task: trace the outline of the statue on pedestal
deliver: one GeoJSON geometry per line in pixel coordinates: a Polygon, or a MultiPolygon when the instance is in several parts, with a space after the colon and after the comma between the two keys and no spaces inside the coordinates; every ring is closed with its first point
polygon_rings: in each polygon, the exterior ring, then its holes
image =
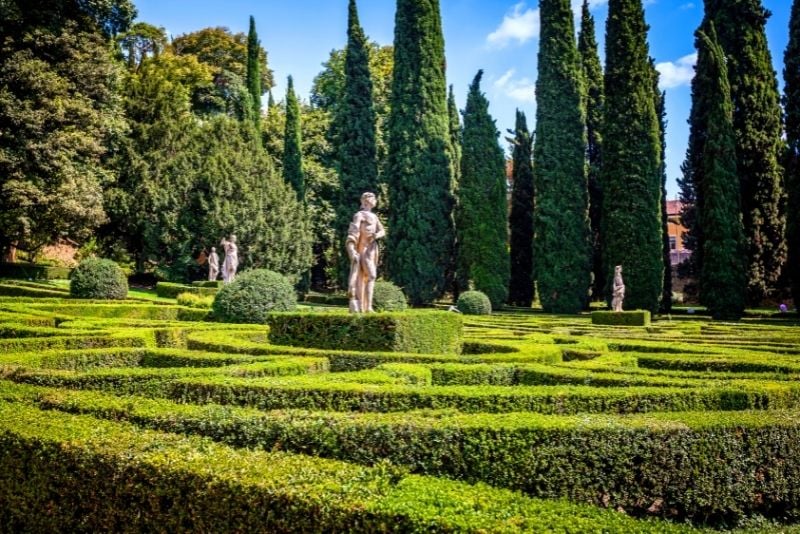
{"type": "Polygon", "coordinates": [[[376,205],[376,196],[369,191],[361,195],[361,209],[354,216],[349,226],[346,244],[346,249],[351,262],[348,286],[349,309],[351,313],[373,312],[372,301],[379,257],[379,250],[377,240],[385,237],[385,230],[379,219],[372,211],[376,205]]]}
{"type": "Polygon", "coordinates": [[[235,278],[238,265],[238,248],[236,244],[236,235],[231,235],[229,239],[223,238],[221,241],[225,254],[222,271],[223,281],[226,284],[233,282],[235,278]]]}
{"type": "Polygon", "coordinates": [[[214,246],[212,248],[207,260],[209,267],[209,272],[208,281],[216,281],[219,274],[219,257],[214,246]]]}
{"type": "Polygon", "coordinates": [[[612,301],[611,303],[613,311],[618,312],[623,312],[622,308],[625,294],[625,287],[622,275],[622,266],[616,266],[613,282],[612,301]]]}

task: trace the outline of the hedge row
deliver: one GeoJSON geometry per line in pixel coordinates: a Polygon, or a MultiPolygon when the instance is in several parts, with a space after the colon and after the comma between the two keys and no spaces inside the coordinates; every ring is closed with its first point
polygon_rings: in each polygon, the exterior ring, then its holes
{"type": "Polygon", "coordinates": [[[0,278],[9,278],[29,280],[43,280],[68,279],[72,269],[67,268],[44,265],[25,263],[12,263],[0,262],[0,278]]]}
{"type": "Polygon", "coordinates": [[[220,289],[216,286],[211,287],[192,285],[188,285],[164,282],[158,282],[156,285],[156,293],[158,297],[175,299],[181,293],[189,293],[206,296],[214,296],[220,289]]]}
{"type": "Polygon", "coordinates": [[[270,340],[273,344],[338,350],[378,351],[437,354],[457,354],[461,352],[463,323],[460,315],[446,312],[418,311],[361,314],[339,313],[312,314],[308,313],[278,313],[270,315],[268,319],[270,340]]]}
{"type": "Polygon", "coordinates": [[[576,416],[545,416],[536,414],[462,415],[449,413],[357,414],[294,412],[263,413],[255,410],[191,405],[82,392],[52,392],[41,396],[44,406],[71,412],[131,421],[146,428],[206,436],[233,446],[288,451],[372,465],[383,460],[408,467],[413,472],[518,489],[538,497],[565,498],[623,509],[630,513],[655,515],[732,526],[742,517],[755,514],[779,518],[800,516],[800,494],[793,490],[800,484],[800,417],[795,412],[743,413],[684,413],[625,416],[588,415],[576,416]]]}
{"type": "Polygon", "coordinates": [[[53,289],[42,289],[4,283],[0,283],[0,296],[13,297],[22,297],[63,298],[69,294],[53,289]]]}
{"type": "Polygon", "coordinates": [[[40,410],[19,402],[0,402],[0,489],[0,524],[10,531],[63,532],[85,531],[178,532],[346,532],[523,532],[603,530],[610,532],[690,532],[688,527],[652,522],[644,523],[615,512],[557,501],[536,500],[507,490],[411,475],[384,462],[372,468],[300,455],[234,449],[205,439],[137,429],[130,424],[104,421],[90,417],[40,410]]]}
{"type": "Polygon", "coordinates": [[[206,310],[177,306],[145,304],[95,304],[71,303],[51,304],[26,305],[25,310],[32,311],[39,310],[56,314],[60,316],[81,317],[114,318],[161,320],[199,321],[205,320],[208,314],[206,310]]]}

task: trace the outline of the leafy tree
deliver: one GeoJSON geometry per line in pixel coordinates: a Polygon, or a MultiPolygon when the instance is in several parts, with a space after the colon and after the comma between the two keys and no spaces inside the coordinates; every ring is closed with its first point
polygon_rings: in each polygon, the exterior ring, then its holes
{"type": "Polygon", "coordinates": [[[464,122],[461,167],[461,177],[458,190],[459,205],[456,220],[459,248],[459,261],[475,289],[486,294],[495,309],[503,305],[508,297],[509,270],[505,164],[504,155],[498,143],[499,133],[488,110],[488,101],[479,88],[483,70],[477,73],[471,85],[464,114],[464,122]]]}
{"type": "Polygon", "coordinates": [[[453,166],[449,134],[446,94],[444,44],[438,0],[398,0],[395,20],[394,63],[390,114],[388,122],[388,160],[386,172],[390,195],[388,268],[392,280],[404,290],[413,305],[430,303],[446,290],[446,271],[453,252],[454,232],[452,215],[454,204],[452,189],[453,166]]]}
{"type": "Polygon", "coordinates": [[[795,306],[800,308],[800,0],[793,1],[790,22],[790,39],[784,57],[784,69],[785,91],[784,101],[785,109],[786,136],[788,144],[786,163],[786,186],[789,196],[787,215],[787,230],[789,257],[788,266],[795,306]]]}
{"type": "Polygon", "coordinates": [[[282,160],[282,169],[284,181],[292,186],[296,193],[299,200],[303,200],[305,196],[305,187],[303,173],[301,128],[301,118],[299,102],[294,92],[293,79],[289,75],[286,96],[286,118],[284,136],[284,148],[282,160]]]}
{"type": "Polygon", "coordinates": [[[641,0],[610,0],[607,20],[603,157],[601,180],[603,187],[603,208],[601,222],[601,237],[608,292],[615,265],[623,265],[626,284],[625,307],[657,311],[662,292],[663,274],[662,243],[660,153],[659,129],[653,94],[653,80],[646,37],[647,30],[641,0]]]}
{"type": "Polygon", "coordinates": [[[603,108],[605,98],[602,66],[600,62],[596,37],[594,17],[590,14],[588,0],[584,0],[582,7],[580,31],[578,37],[578,47],[586,89],[584,104],[586,113],[587,151],[589,203],[589,213],[592,236],[592,271],[593,275],[592,296],[594,300],[602,300],[605,278],[602,262],[602,248],[600,240],[600,222],[602,210],[602,187],[600,182],[603,108]]]}
{"type": "Polygon", "coordinates": [[[513,167],[513,187],[509,222],[510,230],[510,255],[511,275],[509,287],[509,303],[516,306],[530,307],[534,298],[533,249],[534,226],[533,221],[534,197],[534,181],[532,156],[533,140],[528,128],[525,113],[517,109],[512,151],[513,167]]]}
{"type": "Polygon", "coordinates": [[[78,28],[91,33],[99,32],[106,36],[115,36],[119,33],[127,31],[137,14],[134,4],[129,0],[4,0],[0,5],[0,35],[18,38],[32,30],[59,33],[68,25],[76,24],[78,28]]]}
{"type": "Polygon", "coordinates": [[[659,163],[659,175],[661,179],[661,211],[662,233],[662,254],[664,269],[664,274],[661,299],[659,311],[663,313],[671,313],[672,299],[672,276],[671,253],[668,225],[667,200],[666,184],[667,180],[666,165],[666,110],[665,106],[666,100],[666,92],[660,90],[659,85],[660,74],[656,69],[653,60],[651,59],[656,114],[658,118],[660,150],[659,163]]]}
{"type": "Polygon", "coordinates": [[[166,33],[164,27],[156,27],[150,24],[143,22],[139,22],[132,25],[130,29],[117,37],[117,42],[129,70],[137,70],[143,61],[149,57],[153,57],[157,56],[165,50],[168,45],[166,33]]]}
{"type": "MultiPolygon", "coordinates": [[[[5,34],[0,49],[0,119],[0,146],[0,252],[5,252],[13,245],[33,252],[59,237],[80,241],[88,238],[105,217],[102,201],[102,187],[113,180],[113,172],[106,163],[107,147],[122,132],[123,124],[115,91],[119,76],[118,68],[111,58],[106,39],[98,30],[84,32],[76,21],[68,21],[51,29],[22,28],[32,18],[47,17],[46,13],[30,13],[27,5],[17,7],[22,20],[13,33],[5,34]]],[[[69,6],[64,5],[63,12],[69,11],[69,6]]]]}
{"type": "Polygon", "coordinates": [[[591,283],[591,265],[590,230],[588,212],[588,189],[585,160],[586,151],[585,118],[583,103],[584,86],[579,56],[574,37],[573,15],[568,0],[542,0],[540,4],[541,38],[538,61],[536,143],[534,149],[534,175],[536,195],[534,214],[534,255],[540,300],[545,311],[559,313],[577,313],[588,304],[588,290],[591,283]]]}
{"type": "Polygon", "coordinates": [[[708,96],[712,105],[708,112],[707,135],[703,154],[704,172],[703,184],[705,203],[700,215],[704,234],[703,268],[700,279],[700,288],[703,301],[715,319],[739,319],[744,311],[746,280],[746,269],[744,251],[744,232],[741,216],[739,182],[736,169],[736,145],[733,124],[733,108],[730,93],[725,55],[717,40],[716,33],[711,23],[709,35],[698,30],[698,48],[704,56],[703,66],[711,84],[708,96]]]}
{"type": "Polygon", "coordinates": [[[782,266],[786,260],[785,217],[781,208],[785,193],[782,185],[783,171],[779,162],[783,149],[780,102],[776,75],[773,68],[765,31],[766,22],[770,14],[762,5],[761,0],[706,0],[706,22],[713,22],[718,33],[720,43],[726,54],[734,113],[734,126],[736,133],[736,160],[741,186],[742,215],[747,241],[748,275],[748,302],[754,306],[773,291],[779,279],[782,266]]]}
{"type": "Polygon", "coordinates": [[[336,203],[336,221],[335,225],[339,260],[339,282],[342,287],[346,286],[346,278],[349,271],[349,263],[345,251],[347,232],[353,213],[358,207],[361,194],[367,191],[378,192],[378,176],[376,146],[376,119],[373,105],[372,82],[370,74],[367,40],[359,23],[355,0],[349,0],[348,41],[345,56],[345,83],[342,101],[336,109],[336,123],[340,193],[336,203]]]}
{"type": "Polygon", "coordinates": [[[246,80],[248,91],[252,100],[253,110],[253,117],[259,122],[261,113],[261,98],[264,92],[261,83],[261,67],[259,55],[262,49],[260,45],[256,31],[254,18],[251,15],[247,44],[247,63],[246,80]]]}

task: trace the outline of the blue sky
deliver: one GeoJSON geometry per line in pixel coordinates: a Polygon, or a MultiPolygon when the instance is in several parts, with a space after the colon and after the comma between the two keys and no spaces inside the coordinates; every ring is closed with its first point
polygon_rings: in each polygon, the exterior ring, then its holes
{"type": "MultiPolygon", "coordinates": [[[[446,48],[448,84],[453,84],[459,107],[463,109],[468,86],[478,69],[484,69],[483,88],[490,101],[490,110],[502,134],[514,124],[515,109],[519,108],[527,113],[530,128],[534,128],[535,102],[533,90],[537,75],[538,31],[538,1],[516,2],[512,0],[440,0],[446,48]]],[[[331,50],[343,47],[346,41],[347,0],[138,0],[139,19],[165,28],[173,36],[210,26],[225,26],[234,31],[247,31],[249,15],[255,16],[260,40],[268,52],[270,66],[274,71],[277,85],[273,92],[277,100],[283,98],[286,76],[293,74],[296,90],[307,100],[313,78],[319,73],[331,50]]],[[[693,74],[693,33],[703,16],[702,0],[645,0],[646,19],[651,28],[649,34],[650,50],[662,73],[662,84],[667,93],[667,132],[668,196],[673,199],[677,193],[675,178],[679,176],[688,138],[687,119],[690,107],[689,83],[693,74]]],[[[381,44],[391,44],[393,40],[395,0],[361,0],[358,5],[361,23],[370,39],[381,44]]],[[[765,7],[772,12],[767,31],[772,57],[781,87],[783,53],[787,44],[790,0],[763,0],[765,7]]],[[[590,0],[597,27],[601,58],[603,54],[607,0],[590,0]]],[[[581,0],[572,0],[576,11],[581,0]]]]}

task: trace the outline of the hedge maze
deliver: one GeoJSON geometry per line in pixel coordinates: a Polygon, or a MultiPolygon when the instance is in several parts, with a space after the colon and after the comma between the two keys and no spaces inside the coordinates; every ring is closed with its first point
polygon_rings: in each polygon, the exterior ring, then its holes
{"type": "MultiPolygon", "coordinates": [[[[38,295],[0,297],[0,522],[3,531],[396,532],[468,531],[485,532],[691,532],[709,528],[797,521],[800,503],[800,325],[778,320],[747,321],[735,325],[688,318],[655,321],[648,327],[592,326],[590,318],[511,313],[465,318],[460,350],[438,353],[335,350],[269,342],[269,327],[205,322],[206,311],[167,304],[126,301],[111,304],[38,295]]],[[[416,311],[396,315],[422,331],[434,327],[438,312],[416,311]]],[[[320,313],[329,330],[348,327],[333,314],[320,313]]],[[[280,321],[284,342],[293,331],[285,317],[280,321]]],[[[313,314],[296,318],[313,322],[313,314]]]]}

